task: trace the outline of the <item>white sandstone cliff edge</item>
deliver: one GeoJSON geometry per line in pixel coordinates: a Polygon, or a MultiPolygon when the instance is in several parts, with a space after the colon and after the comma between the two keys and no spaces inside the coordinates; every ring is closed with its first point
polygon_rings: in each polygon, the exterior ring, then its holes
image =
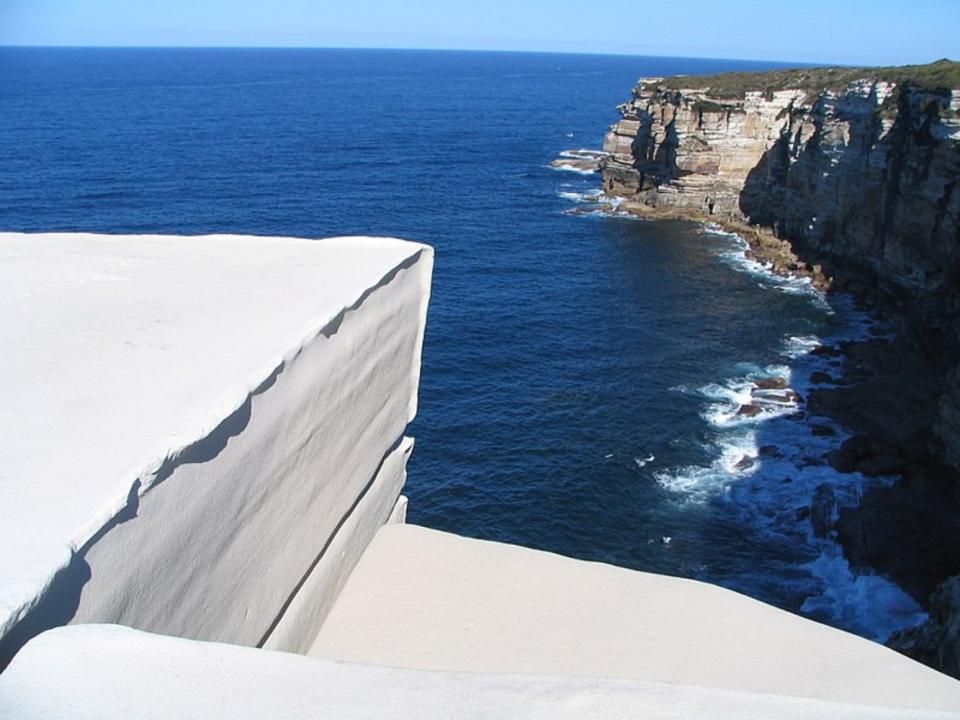
{"type": "Polygon", "coordinates": [[[0,356],[6,398],[0,408],[0,657],[4,664],[26,640],[44,629],[69,622],[114,622],[173,635],[303,651],[373,531],[390,517],[402,486],[411,443],[402,434],[415,413],[421,349],[432,267],[432,248],[415,243],[379,238],[296,239],[229,236],[188,237],[0,234],[0,310],[4,325],[0,356]],[[297,595],[304,588],[320,594],[307,604],[297,595]]]}

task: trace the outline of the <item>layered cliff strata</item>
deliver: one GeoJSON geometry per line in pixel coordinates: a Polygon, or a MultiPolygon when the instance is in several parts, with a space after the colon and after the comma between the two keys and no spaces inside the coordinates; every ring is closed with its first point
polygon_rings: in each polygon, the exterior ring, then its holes
{"type": "MultiPolygon", "coordinates": [[[[891,573],[924,602],[936,580],[960,572],[960,480],[960,131],[960,65],[945,60],[925,66],[869,69],[819,69],[642,79],[604,140],[603,193],[616,199],[618,209],[644,216],[710,219],[743,235],[756,255],[782,273],[806,274],[824,289],[833,282],[880,306],[896,328],[896,341],[878,339],[848,350],[848,387],[813,392],[810,408],[839,416],[860,434],[858,447],[881,447],[905,479],[889,491],[868,493],[860,510],[847,510],[839,527],[850,561],[891,573]]],[[[850,448],[837,452],[835,460],[853,468],[872,459],[851,456],[850,448]]]]}
{"type": "Polygon", "coordinates": [[[623,118],[609,130],[604,143],[603,188],[607,195],[623,197],[620,209],[652,216],[711,218],[744,232],[757,252],[776,262],[794,253],[793,267],[786,260],[780,269],[820,275],[820,263],[828,274],[876,291],[904,307],[903,324],[942,377],[942,395],[934,423],[943,458],[960,468],[960,383],[956,363],[960,325],[960,187],[960,65],[942,60],[929,66],[869,70],[827,69],[640,80],[632,100],[619,107],[623,118]]]}

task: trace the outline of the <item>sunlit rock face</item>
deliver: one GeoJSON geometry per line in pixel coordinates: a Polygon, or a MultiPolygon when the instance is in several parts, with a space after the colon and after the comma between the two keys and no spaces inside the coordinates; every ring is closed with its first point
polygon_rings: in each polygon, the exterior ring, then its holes
{"type": "MultiPolygon", "coordinates": [[[[619,107],[623,118],[608,131],[603,149],[612,154],[602,162],[604,192],[625,198],[621,207],[635,212],[736,220],[770,228],[780,237],[789,240],[797,254],[812,263],[824,263],[838,278],[854,276],[903,305],[902,329],[931,361],[933,374],[942,380],[932,440],[945,460],[960,469],[960,395],[955,368],[960,346],[960,243],[958,239],[960,212],[960,90],[886,80],[881,77],[853,78],[847,70],[716,76],[712,78],[644,78],[636,86],[633,98],[619,107]]],[[[951,72],[952,64],[945,61],[921,68],[921,72],[951,72]]]]}
{"type": "Polygon", "coordinates": [[[403,435],[415,413],[421,350],[432,267],[431,247],[384,238],[339,238],[321,241],[228,236],[178,237],[0,234],[0,303],[6,323],[0,362],[9,387],[0,415],[3,481],[0,485],[0,645],[5,663],[27,639],[48,627],[67,623],[113,622],[172,635],[305,651],[353,565],[378,527],[394,516],[413,442],[403,435]]]}

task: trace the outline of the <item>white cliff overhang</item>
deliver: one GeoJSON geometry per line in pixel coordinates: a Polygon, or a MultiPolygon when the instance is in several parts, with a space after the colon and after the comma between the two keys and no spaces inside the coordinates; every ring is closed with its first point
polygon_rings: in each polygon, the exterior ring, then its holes
{"type": "Polygon", "coordinates": [[[77,622],[109,622],[184,637],[305,652],[366,542],[395,509],[412,443],[403,433],[415,413],[421,349],[433,259],[431,247],[393,239],[357,237],[322,240],[229,236],[188,237],[0,234],[0,379],[0,669],[29,638],[50,627],[77,622]]]}

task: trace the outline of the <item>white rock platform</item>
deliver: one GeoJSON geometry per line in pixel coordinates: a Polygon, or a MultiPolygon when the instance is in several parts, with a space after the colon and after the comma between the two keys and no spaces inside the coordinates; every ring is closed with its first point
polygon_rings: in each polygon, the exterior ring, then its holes
{"type": "Polygon", "coordinates": [[[960,683],[878,644],[792,614],[731,591],[696,581],[629,570],[505,544],[471,539],[411,525],[394,525],[381,528],[346,584],[310,650],[310,655],[351,662],[449,672],[589,676],[664,683],[864,705],[960,711],[960,683]]]}
{"type": "Polygon", "coordinates": [[[28,639],[49,627],[80,622],[116,623],[179,636],[305,652],[337,593],[374,531],[395,513],[412,442],[403,434],[415,411],[433,252],[428,246],[392,239],[355,237],[324,240],[229,236],[183,237],[0,233],[0,374],[5,392],[0,408],[0,669],[28,639]]]}
{"type": "Polygon", "coordinates": [[[750,693],[680,684],[584,677],[424,671],[336,662],[286,653],[160,636],[117,626],[87,625],[53,629],[28,644],[0,680],[0,717],[33,720],[68,718],[75,720],[168,720],[172,718],[215,720],[335,718],[339,720],[433,719],[536,720],[679,720],[947,720],[957,713],[838,703],[764,693],[750,693]]]}

